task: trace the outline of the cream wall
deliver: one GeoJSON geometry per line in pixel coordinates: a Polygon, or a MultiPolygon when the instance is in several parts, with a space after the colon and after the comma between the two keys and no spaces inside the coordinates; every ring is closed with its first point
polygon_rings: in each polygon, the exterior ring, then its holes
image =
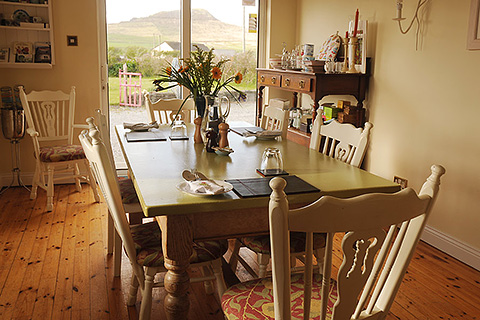
{"type": "MultiPolygon", "coordinates": [[[[391,20],[395,14],[395,1],[375,0],[297,0],[297,43],[315,43],[316,52],[328,36],[338,31],[343,36],[358,7],[361,19],[368,19],[368,56],[372,58],[372,74],[368,96],[365,103],[369,121],[373,123],[372,139],[364,166],[368,171],[389,179],[396,175],[408,179],[409,186],[418,190],[428,174],[430,165],[436,163],[446,166],[447,172],[442,181],[441,192],[429,222],[429,227],[465,250],[470,251],[479,259],[480,239],[478,229],[480,225],[480,170],[478,164],[480,158],[479,127],[480,111],[479,99],[480,51],[466,51],[466,41],[470,4],[470,0],[450,1],[429,1],[426,6],[422,33],[419,38],[420,48],[415,51],[415,29],[404,35],[400,33],[397,23],[391,20]]],[[[416,1],[405,1],[404,16],[408,18],[402,25],[407,26],[412,17],[416,1]]]]}
{"type": "MultiPolygon", "coordinates": [[[[52,0],[56,63],[52,69],[0,69],[0,86],[12,86],[16,84],[23,84],[27,93],[33,90],[60,90],[69,92],[71,86],[76,86],[76,123],[84,123],[85,118],[93,114],[93,110],[98,108],[100,98],[98,68],[98,44],[97,31],[96,0],[52,0]],[[78,47],[67,47],[66,35],[78,35],[78,47]]],[[[32,160],[33,148],[30,137],[26,136],[21,142],[21,164],[22,176],[25,183],[30,184],[34,169],[34,164],[32,160]]],[[[8,141],[2,138],[0,142],[0,151],[5,156],[0,157],[0,174],[4,183],[10,183],[11,173],[10,145],[8,141]]]]}

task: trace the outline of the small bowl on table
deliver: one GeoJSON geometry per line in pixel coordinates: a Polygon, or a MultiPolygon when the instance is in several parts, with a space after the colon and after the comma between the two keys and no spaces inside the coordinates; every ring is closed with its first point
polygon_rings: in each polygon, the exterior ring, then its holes
{"type": "Polygon", "coordinates": [[[224,148],[218,147],[213,147],[214,150],[217,155],[228,156],[229,154],[234,152],[234,150],[228,147],[222,147],[224,148]]]}

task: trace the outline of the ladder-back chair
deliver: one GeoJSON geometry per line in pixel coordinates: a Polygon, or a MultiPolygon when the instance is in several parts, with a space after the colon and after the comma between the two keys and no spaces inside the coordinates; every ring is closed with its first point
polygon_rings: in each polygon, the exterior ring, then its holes
{"type": "Polygon", "coordinates": [[[263,113],[261,118],[260,127],[266,130],[278,130],[282,132],[281,138],[286,139],[289,119],[289,110],[282,109],[274,106],[266,106],[263,113]]]}
{"type": "Polygon", "coordinates": [[[61,91],[36,91],[26,94],[23,87],[20,87],[20,97],[26,116],[28,127],[27,131],[33,140],[34,152],[36,166],[31,189],[31,199],[36,199],[38,186],[47,192],[47,211],[53,211],[54,184],[55,182],[74,178],[77,191],[81,190],[81,181],[89,183],[94,194],[95,200],[99,202],[99,196],[86,159],[82,147],[73,143],[74,128],[86,128],[85,125],[74,124],[75,106],[75,87],[71,87],[70,93],[65,93],[61,91]],[[87,173],[81,174],[79,165],[84,165],[87,173]]]}
{"type": "Polygon", "coordinates": [[[370,122],[366,122],[364,128],[357,128],[351,124],[341,124],[335,120],[332,120],[329,124],[324,125],[320,115],[318,116],[314,123],[310,143],[310,148],[321,152],[326,155],[347,163],[356,167],[360,167],[366,152],[366,149],[368,144],[370,131],[373,126],[370,122]],[[322,146],[322,140],[324,140],[322,146]]]}
{"type": "Polygon", "coordinates": [[[439,189],[440,177],[446,172],[442,166],[434,165],[418,196],[413,189],[408,188],[393,194],[367,194],[348,199],[342,199],[326,196],[303,208],[289,210],[287,198],[283,190],[286,184],[285,180],[278,177],[271,180],[270,185],[273,190],[269,205],[269,219],[272,248],[272,261],[273,277],[239,284],[227,289],[222,298],[222,307],[228,318],[243,319],[247,312],[259,319],[328,319],[335,320],[358,319],[384,319],[388,313],[427,221],[439,189]],[[312,257],[312,240],[314,232],[327,233],[327,239],[323,271],[323,277],[317,274],[313,275],[311,258],[307,263],[304,275],[290,275],[289,235],[291,231],[306,232],[307,236],[306,251],[308,257],[312,257]],[[335,233],[345,234],[341,246],[343,258],[335,279],[330,281],[332,266],[332,244],[335,233]],[[306,313],[310,317],[303,317],[306,313]]]}
{"type": "MultiPolygon", "coordinates": [[[[150,318],[152,299],[152,291],[153,287],[163,286],[163,281],[155,282],[155,275],[159,272],[165,272],[162,245],[161,231],[156,221],[132,226],[128,223],[122,202],[114,166],[111,161],[106,148],[97,129],[93,128],[82,132],[79,137],[87,158],[90,162],[95,177],[114,221],[115,228],[122,240],[124,248],[132,266],[132,280],[127,305],[131,306],[135,305],[137,292],[140,288],[142,298],[139,319],[144,320],[150,318]]],[[[204,281],[208,284],[215,279],[218,293],[220,297],[225,289],[222,268],[222,257],[228,246],[226,239],[217,241],[194,241],[193,246],[193,253],[190,260],[191,266],[201,267],[205,274],[203,277],[190,279],[191,282],[204,281]]],[[[207,292],[213,289],[210,285],[206,285],[207,292]]]]}
{"type": "MultiPolygon", "coordinates": [[[[171,124],[184,100],[182,99],[160,99],[156,102],[152,102],[150,93],[146,92],[144,95],[148,113],[149,120],[150,122],[157,121],[158,124],[171,124]]],[[[195,105],[193,99],[187,99],[184,104],[179,114],[179,118],[183,120],[186,123],[191,123],[195,116],[195,105]]]]}

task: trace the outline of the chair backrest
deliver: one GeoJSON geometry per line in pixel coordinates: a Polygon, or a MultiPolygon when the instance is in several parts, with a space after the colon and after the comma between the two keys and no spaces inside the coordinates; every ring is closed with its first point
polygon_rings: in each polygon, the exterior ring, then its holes
{"type": "Polygon", "coordinates": [[[114,162],[114,157],[110,139],[110,135],[107,117],[100,109],[95,109],[95,116],[87,118],[86,121],[87,122],[89,131],[95,129],[100,132],[100,136],[107,150],[107,152],[112,162],[114,162]]]}
{"type": "MultiPolygon", "coordinates": [[[[184,100],[182,99],[161,99],[155,102],[152,102],[150,93],[148,91],[145,95],[145,102],[147,107],[149,119],[150,122],[155,121],[160,124],[171,124],[184,100]]],[[[193,99],[187,99],[185,102],[179,115],[186,123],[191,123],[195,116],[195,105],[193,99]]]]}
{"type": "Polygon", "coordinates": [[[19,91],[22,104],[25,111],[28,127],[39,133],[37,137],[39,142],[65,143],[72,144],[73,140],[74,114],[75,112],[75,87],[72,86],[70,93],[65,93],[61,91],[36,91],[26,94],[22,85],[19,91]]]}
{"type": "Polygon", "coordinates": [[[123,245],[130,260],[134,271],[139,280],[140,285],[143,286],[144,280],[143,268],[136,263],[136,254],[135,247],[123,205],[119,187],[118,185],[116,172],[108,153],[107,149],[100,136],[100,132],[95,128],[82,131],[79,137],[80,141],[98,184],[109,209],[111,215],[117,232],[122,239],[123,245]]]}
{"type": "MultiPolygon", "coordinates": [[[[387,315],[426,223],[439,188],[440,178],[446,171],[442,166],[434,165],[431,169],[432,173],[424,184],[418,196],[413,189],[408,188],[394,194],[368,194],[348,199],[342,199],[325,196],[308,206],[288,211],[288,199],[283,191],[286,181],[278,177],[271,180],[270,185],[273,189],[269,206],[274,298],[275,319],[290,319],[290,246],[289,231],[307,232],[306,258],[312,256],[313,232],[327,233],[327,238],[324,261],[321,307],[322,320],[326,317],[332,262],[332,244],[334,233],[347,233],[342,240],[343,261],[338,270],[337,279],[337,288],[338,298],[333,308],[332,320],[356,319],[361,315],[363,319],[382,319],[387,315]]],[[[304,312],[309,312],[311,298],[312,263],[310,258],[306,264],[305,273],[304,312]]]]}
{"type": "Polygon", "coordinates": [[[286,139],[288,126],[289,111],[277,107],[271,106],[266,106],[262,115],[260,127],[266,130],[282,130],[282,138],[286,139]]]}
{"type": "Polygon", "coordinates": [[[364,128],[357,128],[351,124],[340,124],[335,120],[324,126],[320,116],[318,116],[315,121],[310,143],[310,148],[320,151],[324,154],[352,165],[356,167],[360,166],[366,153],[366,149],[368,144],[370,131],[373,126],[370,122],[366,122],[364,128]],[[321,146],[322,138],[324,139],[323,146],[321,146]]]}

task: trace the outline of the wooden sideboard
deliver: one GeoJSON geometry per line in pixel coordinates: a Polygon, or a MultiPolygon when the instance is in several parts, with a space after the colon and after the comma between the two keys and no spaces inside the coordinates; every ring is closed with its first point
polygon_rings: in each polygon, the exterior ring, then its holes
{"type": "Polygon", "coordinates": [[[314,120],[319,106],[319,102],[324,96],[331,95],[351,95],[355,97],[360,107],[363,105],[368,85],[369,73],[363,74],[359,73],[353,74],[332,74],[297,71],[277,69],[267,69],[257,68],[257,86],[258,90],[257,107],[257,126],[260,122],[262,113],[263,101],[263,90],[266,86],[292,92],[293,94],[293,101],[292,108],[297,107],[298,97],[298,93],[308,94],[314,102],[313,119],[314,120]]]}

